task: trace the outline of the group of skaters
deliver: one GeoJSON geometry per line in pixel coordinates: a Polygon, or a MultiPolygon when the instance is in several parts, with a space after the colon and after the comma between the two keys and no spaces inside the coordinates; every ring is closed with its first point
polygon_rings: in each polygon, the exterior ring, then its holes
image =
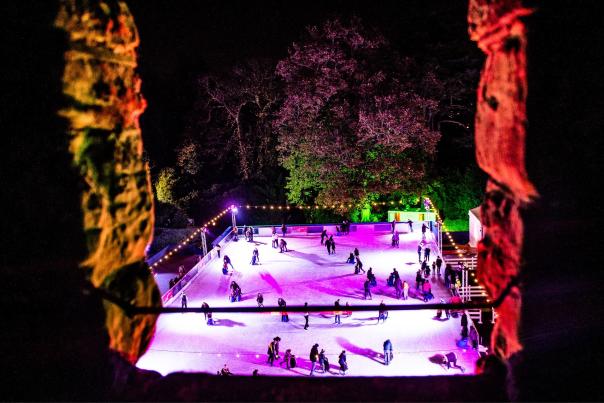
{"type": "Polygon", "coordinates": [[[325,245],[325,246],[329,255],[337,253],[336,252],[336,246],[334,238],[333,240],[333,235],[329,235],[328,236],[326,228],[325,230],[324,228],[321,234],[321,245],[325,245]]]}
{"type": "MultiPolygon", "coordinates": [[[[319,344],[315,343],[312,347],[310,351],[309,357],[311,364],[310,375],[311,377],[314,373],[317,368],[324,373],[331,373],[330,368],[330,364],[324,349],[319,350],[319,344]]],[[[346,351],[342,350],[338,357],[339,371],[340,375],[345,375],[348,368],[347,360],[346,355],[346,351]]]]}

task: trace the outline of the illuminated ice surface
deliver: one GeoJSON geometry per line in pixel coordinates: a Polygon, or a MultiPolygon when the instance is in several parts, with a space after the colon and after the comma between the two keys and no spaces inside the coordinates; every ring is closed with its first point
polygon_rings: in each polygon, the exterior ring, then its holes
{"type": "MultiPolygon", "coordinates": [[[[335,237],[337,254],[329,256],[318,235],[286,235],[289,251],[282,254],[271,246],[271,237],[255,237],[254,241],[259,250],[260,265],[249,265],[255,245],[244,240],[227,244],[222,251],[232,259],[235,270],[233,274],[223,275],[221,260],[212,261],[186,289],[190,307],[200,307],[203,300],[211,306],[256,306],[256,293],[264,293],[264,306],[277,305],[278,297],[283,297],[289,305],[333,304],[338,297],[342,305],[363,304],[363,284],[366,275],[353,275],[353,265],[344,262],[355,246],[359,248],[365,271],[372,266],[379,284],[372,291],[376,312],[353,312],[351,317],[342,316],[340,325],[336,325],[332,314],[313,313],[310,317],[310,328],[305,331],[303,313],[289,314],[290,322],[282,323],[278,314],[213,314],[218,323],[212,327],[205,324],[203,314],[193,313],[162,314],[158,319],[156,333],[148,350],[136,365],[141,368],[155,370],[164,375],[175,371],[216,373],[226,363],[234,375],[249,375],[258,368],[260,375],[305,376],[310,372],[309,352],[314,342],[324,349],[331,365],[331,373],[314,372],[316,376],[338,376],[338,354],[346,349],[349,376],[409,376],[461,374],[459,369],[444,369],[428,359],[435,354],[457,351],[459,365],[465,368],[465,374],[473,373],[478,352],[458,348],[456,344],[461,330],[460,318],[441,321],[434,319],[435,311],[390,311],[387,322],[377,325],[377,306],[382,299],[387,304],[423,304],[422,300],[414,298],[415,274],[418,268],[417,245],[421,238],[421,232],[401,234],[400,249],[390,247],[390,234],[359,233],[335,237]],[[268,365],[266,352],[269,342],[276,336],[281,337],[280,354],[290,347],[297,358],[297,367],[288,371],[277,359],[273,368],[268,365]],[[394,267],[410,285],[410,298],[406,301],[395,299],[395,288],[386,286],[386,279],[394,267]],[[232,279],[242,287],[242,302],[230,303],[227,296],[232,279]],[[389,338],[393,342],[394,358],[389,367],[383,364],[383,341],[389,338]]],[[[432,280],[435,302],[449,296],[441,281],[432,280]]],[[[170,306],[180,306],[179,299],[170,306]]]]}

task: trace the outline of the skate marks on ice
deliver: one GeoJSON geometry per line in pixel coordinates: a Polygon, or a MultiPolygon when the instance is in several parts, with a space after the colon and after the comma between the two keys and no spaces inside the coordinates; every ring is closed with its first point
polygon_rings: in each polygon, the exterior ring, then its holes
{"type": "Polygon", "coordinates": [[[274,289],[277,295],[283,295],[283,291],[281,287],[274,277],[268,272],[263,270],[259,272],[260,276],[261,279],[274,289]]]}

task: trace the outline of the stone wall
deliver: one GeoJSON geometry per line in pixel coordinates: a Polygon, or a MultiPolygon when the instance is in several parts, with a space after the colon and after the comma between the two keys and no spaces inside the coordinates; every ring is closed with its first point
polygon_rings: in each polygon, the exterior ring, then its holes
{"type": "MultiPolygon", "coordinates": [[[[147,105],[140,92],[141,81],[135,70],[137,63],[135,51],[140,42],[133,19],[125,3],[120,1],[92,1],[64,0],[61,5],[54,25],[67,34],[68,41],[63,78],[64,105],[58,113],[68,121],[69,150],[73,159],[73,164],[81,179],[81,208],[88,253],[81,265],[87,272],[94,286],[103,288],[133,304],[143,306],[159,306],[161,302],[153,277],[143,261],[145,247],[151,240],[154,220],[152,195],[148,170],[142,159],[142,140],[138,120],[147,105]]],[[[106,323],[110,337],[110,347],[120,352],[131,362],[135,362],[144,352],[154,331],[155,317],[150,314],[129,318],[115,305],[106,303],[106,323]]]]}

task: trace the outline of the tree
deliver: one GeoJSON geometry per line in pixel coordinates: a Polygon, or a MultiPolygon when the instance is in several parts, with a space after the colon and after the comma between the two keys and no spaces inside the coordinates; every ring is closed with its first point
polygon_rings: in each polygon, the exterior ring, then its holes
{"type": "Polygon", "coordinates": [[[203,106],[206,123],[217,122],[225,128],[228,139],[222,151],[235,152],[241,178],[245,181],[262,174],[266,167],[273,167],[277,165],[275,148],[277,140],[272,130],[271,122],[273,111],[279,101],[279,94],[274,75],[274,65],[266,61],[250,60],[235,67],[225,76],[207,75],[200,78],[199,83],[205,102],[203,106]]]}
{"type": "Polygon", "coordinates": [[[176,197],[174,193],[174,189],[177,181],[175,169],[168,167],[161,170],[155,183],[155,188],[156,196],[157,200],[163,203],[174,205],[176,205],[176,197]]]}
{"type": "Polygon", "coordinates": [[[437,105],[435,101],[418,94],[409,78],[412,61],[399,56],[382,36],[363,27],[358,19],[352,19],[347,25],[337,20],[328,21],[319,27],[310,27],[301,43],[294,43],[287,57],[278,63],[276,72],[284,84],[284,100],[277,112],[275,126],[279,133],[280,164],[290,172],[286,185],[289,201],[296,203],[318,202],[322,203],[366,201],[371,193],[388,193],[403,188],[411,190],[422,184],[426,169],[440,136],[428,127],[428,118],[437,105]]]}

